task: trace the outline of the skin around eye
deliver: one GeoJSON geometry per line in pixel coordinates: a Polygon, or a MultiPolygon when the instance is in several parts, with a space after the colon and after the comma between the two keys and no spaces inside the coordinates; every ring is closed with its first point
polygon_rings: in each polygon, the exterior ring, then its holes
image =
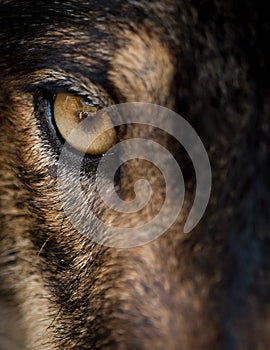
{"type": "Polygon", "coordinates": [[[104,153],[110,149],[116,142],[116,132],[109,116],[106,112],[95,114],[100,110],[100,106],[93,105],[83,100],[83,98],[75,95],[63,93],[57,93],[54,104],[54,119],[59,132],[64,139],[75,149],[81,152],[85,152],[92,155],[99,155],[104,153]],[[74,130],[76,132],[75,137],[69,137],[74,130]],[[81,123],[81,122],[87,118],[87,123],[81,123]],[[105,132],[104,129],[108,129],[105,132]]]}

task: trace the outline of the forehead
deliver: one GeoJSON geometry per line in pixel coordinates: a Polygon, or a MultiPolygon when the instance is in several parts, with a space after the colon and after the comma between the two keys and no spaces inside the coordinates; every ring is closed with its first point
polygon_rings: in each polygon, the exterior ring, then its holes
{"type": "MultiPolygon", "coordinates": [[[[55,1],[10,1],[0,0],[0,4],[1,8],[0,15],[1,20],[0,25],[4,35],[8,29],[10,34],[23,34],[32,37],[39,35],[50,29],[60,28],[71,29],[77,28],[83,31],[97,29],[101,32],[110,28],[121,27],[131,27],[135,24],[146,23],[151,26],[152,21],[152,29],[163,26],[168,28],[172,26],[172,20],[179,5],[176,0],[166,0],[150,2],[143,0],[136,1],[130,0],[125,1],[119,0],[92,0],[88,1],[82,0],[71,0],[63,2],[55,1]],[[163,20],[167,18],[167,24],[163,20]]],[[[91,33],[94,37],[95,32],[91,33]]]]}
{"type": "Polygon", "coordinates": [[[166,11],[171,12],[174,1],[162,1],[162,6],[159,1],[152,3],[141,1],[113,1],[109,0],[93,1],[76,1],[72,0],[67,2],[47,1],[0,1],[0,40],[2,48],[0,63],[9,74],[29,74],[33,71],[49,67],[54,68],[60,65],[62,69],[77,72],[84,75],[91,74],[91,79],[102,85],[106,84],[105,77],[108,70],[112,56],[117,48],[122,45],[127,36],[122,34],[128,31],[136,31],[138,27],[147,27],[146,31],[158,31],[159,38],[165,35],[165,28],[161,17],[166,16],[166,11]]]}

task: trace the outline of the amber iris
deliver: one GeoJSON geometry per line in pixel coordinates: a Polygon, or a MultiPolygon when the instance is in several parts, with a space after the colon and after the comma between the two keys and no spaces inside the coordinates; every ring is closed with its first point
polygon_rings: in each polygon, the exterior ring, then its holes
{"type": "Polygon", "coordinates": [[[54,116],[56,125],[62,137],[75,149],[81,152],[94,155],[102,154],[109,150],[116,142],[116,133],[109,116],[106,112],[102,112],[100,106],[94,105],[86,101],[81,97],[70,94],[62,93],[57,93],[54,104],[54,116]],[[86,118],[88,122],[83,122],[86,118]]]}

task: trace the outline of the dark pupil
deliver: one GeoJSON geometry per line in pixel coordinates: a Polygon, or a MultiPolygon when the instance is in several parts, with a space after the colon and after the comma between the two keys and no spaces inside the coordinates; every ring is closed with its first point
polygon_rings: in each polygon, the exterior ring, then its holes
{"type": "Polygon", "coordinates": [[[88,112],[84,111],[82,112],[80,112],[79,115],[79,120],[83,120],[87,118],[89,116],[88,112]]]}

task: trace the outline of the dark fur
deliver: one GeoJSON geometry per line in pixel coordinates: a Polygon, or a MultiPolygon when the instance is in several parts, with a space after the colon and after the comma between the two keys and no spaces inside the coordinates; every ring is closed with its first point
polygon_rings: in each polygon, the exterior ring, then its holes
{"type": "MultiPolygon", "coordinates": [[[[1,292],[6,305],[12,305],[26,333],[24,344],[28,349],[218,349],[267,350],[270,342],[270,250],[269,241],[270,205],[269,172],[270,111],[269,100],[269,22],[262,1],[110,1],[2,1],[0,5],[0,107],[1,129],[0,163],[1,205],[0,262],[1,292]],[[48,100],[57,90],[90,96],[96,93],[105,104],[139,100],[171,106],[195,127],[207,148],[213,171],[213,190],[208,209],[201,223],[188,236],[182,233],[183,217],[161,238],[143,247],[126,250],[109,249],[93,244],[76,232],[63,214],[56,191],[56,166],[61,143],[48,119],[48,100]],[[130,60],[128,49],[131,45],[136,64],[130,60]]],[[[133,163],[123,169],[120,180],[124,197],[132,196],[132,185],[138,176],[147,175],[152,178],[155,191],[159,192],[160,176],[150,165],[133,163]]],[[[185,211],[192,205],[194,174],[186,156],[177,148],[176,154],[185,171],[187,191],[185,211]]],[[[174,151],[176,146],[162,133],[144,130],[144,137],[150,135],[174,151]]],[[[84,181],[92,180],[96,167],[96,160],[87,160],[84,181]]],[[[132,137],[143,131],[136,128],[127,131],[125,137],[132,137]]],[[[147,209],[141,216],[149,217],[153,214],[147,209]]],[[[100,206],[100,215],[107,216],[100,206]]],[[[120,224],[129,224],[121,218],[120,224]]]]}

